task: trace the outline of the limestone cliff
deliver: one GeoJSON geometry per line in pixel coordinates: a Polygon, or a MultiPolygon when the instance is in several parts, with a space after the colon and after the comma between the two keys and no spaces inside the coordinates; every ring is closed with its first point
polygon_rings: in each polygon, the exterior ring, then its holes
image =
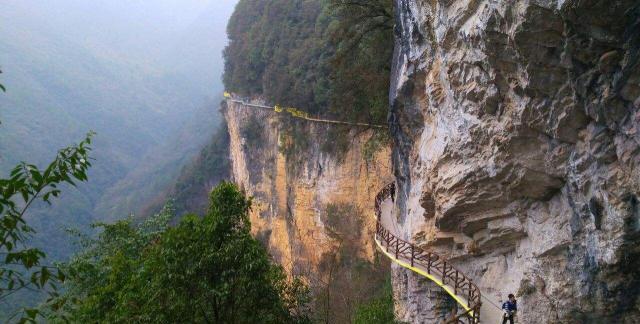
{"type": "MultiPolygon", "coordinates": [[[[392,81],[390,123],[394,140],[392,158],[398,189],[396,208],[398,223],[406,239],[447,255],[483,289],[501,300],[509,291],[517,294],[520,306],[519,323],[640,323],[640,207],[637,199],[640,193],[640,10],[637,0],[511,1],[460,0],[440,1],[396,0],[396,49],[392,81]]],[[[435,306],[440,298],[435,288],[400,269],[393,270],[398,315],[407,322],[436,322],[435,306]]]]}
{"type": "MultiPolygon", "coordinates": [[[[282,153],[281,147],[284,136],[280,133],[278,125],[283,117],[270,110],[252,108],[238,103],[230,102],[224,111],[230,135],[230,149],[233,179],[253,198],[253,207],[250,214],[253,234],[263,242],[270,252],[289,274],[302,275],[307,278],[312,287],[327,283],[331,265],[328,257],[340,249],[340,245],[348,245],[350,250],[359,257],[370,262],[374,259],[375,246],[372,238],[375,231],[375,219],[373,215],[374,197],[383,185],[392,180],[389,148],[379,150],[371,162],[364,159],[362,152],[364,143],[371,135],[369,131],[353,129],[351,147],[340,160],[322,153],[317,139],[326,134],[326,125],[300,121],[308,124],[306,136],[313,139],[309,148],[294,160],[282,153]]],[[[333,317],[332,322],[349,322],[333,317]]]]}

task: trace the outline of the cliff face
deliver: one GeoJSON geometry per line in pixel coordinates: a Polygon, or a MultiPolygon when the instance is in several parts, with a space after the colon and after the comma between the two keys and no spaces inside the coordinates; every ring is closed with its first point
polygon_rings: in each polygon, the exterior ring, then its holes
{"type": "MultiPolygon", "coordinates": [[[[393,162],[398,188],[396,210],[404,238],[446,255],[495,300],[503,300],[510,291],[517,294],[521,310],[519,316],[521,323],[637,323],[640,316],[640,205],[640,65],[640,11],[637,1],[502,1],[460,0],[442,1],[396,0],[396,49],[392,79],[390,120],[394,139],[393,162]]],[[[433,287],[401,269],[394,269],[393,281],[400,320],[432,323],[437,314],[433,312],[444,298],[433,287]]]]}
{"type": "MultiPolygon", "coordinates": [[[[375,219],[373,215],[374,197],[383,185],[392,180],[389,148],[379,151],[369,163],[362,156],[363,146],[370,133],[352,132],[352,145],[341,161],[321,153],[319,136],[325,136],[326,125],[309,124],[307,136],[311,139],[311,147],[293,160],[288,160],[279,148],[284,137],[278,130],[279,117],[271,111],[252,108],[230,101],[224,112],[230,135],[230,149],[233,179],[253,198],[253,207],[250,214],[254,235],[265,244],[278,263],[290,274],[305,276],[316,293],[327,288],[327,283],[340,281],[330,275],[336,276],[339,266],[354,268],[343,263],[356,258],[368,262],[374,262],[375,245],[372,238],[375,231],[375,219]]],[[[367,294],[367,290],[357,291],[356,287],[333,287],[334,290],[353,290],[354,295],[367,294]]],[[[350,310],[338,310],[343,306],[332,305],[333,312],[351,316],[350,310]]],[[[348,318],[341,318],[330,314],[331,322],[348,322],[348,318]]],[[[363,280],[373,280],[370,273],[361,275],[363,280]]],[[[353,284],[359,279],[354,277],[352,281],[344,284],[353,284]]],[[[354,301],[362,296],[350,296],[354,301]]]]}

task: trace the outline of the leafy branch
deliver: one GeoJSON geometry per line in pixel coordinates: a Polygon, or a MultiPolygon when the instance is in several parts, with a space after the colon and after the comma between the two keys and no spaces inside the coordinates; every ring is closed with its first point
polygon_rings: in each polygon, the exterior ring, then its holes
{"type": "MultiPolygon", "coordinates": [[[[76,187],[76,181],[87,181],[87,170],[91,165],[89,154],[91,150],[91,140],[95,133],[91,132],[77,145],[65,148],[59,151],[56,157],[44,170],[40,170],[37,166],[23,162],[19,164],[11,170],[9,178],[0,179],[0,247],[0,291],[0,301],[21,290],[45,290],[52,298],[58,295],[56,283],[65,281],[65,275],[59,268],[40,264],[46,255],[42,250],[28,246],[27,240],[35,233],[35,229],[28,225],[24,217],[28,209],[37,201],[42,201],[50,205],[52,198],[60,196],[59,185],[66,183],[76,187]]],[[[39,313],[37,309],[24,309],[14,315],[14,317],[21,316],[20,322],[34,322],[39,313]]]]}

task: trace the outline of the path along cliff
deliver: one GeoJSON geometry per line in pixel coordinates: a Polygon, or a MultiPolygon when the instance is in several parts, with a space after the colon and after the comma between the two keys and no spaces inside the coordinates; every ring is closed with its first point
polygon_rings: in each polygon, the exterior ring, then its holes
{"type": "MultiPolygon", "coordinates": [[[[448,260],[492,300],[503,300],[509,292],[518,295],[520,323],[637,323],[640,316],[640,134],[640,3],[630,0],[608,1],[431,1],[395,0],[396,39],[390,95],[390,131],[393,137],[392,168],[397,188],[393,208],[397,237],[448,260]]],[[[317,187],[324,196],[343,187],[326,175],[327,166],[319,156],[310,159],[300,180],[307,188],[298,189],[290,177],[275,177],[264,186],[250,176],[263,177],[262,168],[250,163],[234,162],[234,177],[256,196],[265,196],[262,215],[280,215],[269,218],[254,213],[255,224],[280,229],[270,232],[270,243],[281,247],[283,263],[293,270],[296,259],[319,263],[319,253],[312,242],[291,244],[293,235],[300,235],[300,241],[322,232],[317,203],[306,204],[309,218],[285,218],[294,202],[305,200],[287,194],[317,187]],[[311,232],[297,234],[292,219],[301,222],[316,218],[305,227],[311,232]]],[[[450,299],[439,286],[400,266],[393,266],[393,285],[398,319],[413,323],[434,323],[450,316],[450,299]]],[[[391,172],[386,169],[381,177],[366,177],[366,197],[355,195],[355,199],[371,208],[373,198],[391,172]]],[[[277,157],[277,135],[270,135],[271,175],[287,172],[282,160],[277,157]]],[[[232,155],[241,155],[242,142],[238,126],[231,132],[236,132],[232,155]]],[[[362,181],[355,168],[343,169],[344,181],[362,181]]],[[[321,234],[313,240],[320,243],[328,236],[321,234]]],[[[375,224],[370,222],[366,230],[373,233],[375,224]]]]}
{"type": "MultiPolygon", "coordinates": [[[[304,172],[292,177],[278,151],[278,134],[268,134],[267,155],[254,162],[248,161],[255,155],[243,153],[243,138],[234,108],[227,111],[232,141],[234,178],[258,201],[264,201],[251,218],[281,260],[292,271],[303,263],[320,265],[322,257],[317,242],[329,242],[319,211],[331,195],[371,208],[374,196],[392,174],[397,186],[393,206],[398,238],[444,257],[475,283],[483,294],[494,300],[503,300],[508,293],[517,294],[520,323],[637,323],[640,316],[640,115],[640,4],[636,1],[433,1],[395,0],[396,39],[390,95],[390,131],[393,138],[391,171],[385,168],[364,176],[359,162],[346,168],[337,166],[318,153],[309,158],[304,172]]],[[[393,266],[393,285],[398,319],[413,323],[432,323],[450,317],[450,299],[437,285],[401,267],[393,266]]],[[[364,228],[373,233],[375,224],[372,220],[364,228]]],[[[374,255],[371,242],[364,255],[374,255]]]]}
{"type": "MultiPolygon", "coordinates": [[[[313,123],[346,125],[356,127],[372,125],[318,118],[311,118],[305,113],[295,108],[281,108],[234,97],[229,93],[224,94],[231,109],[225,111],[232,141],[231,152],[234,163],[234,175],[243,188],[249,188],[248,192],[255,200],[257,217],[251,217],[259,222],[255,233],[279,258],[279,262],[286,265],[289,273],[309,276],[320,272],[321,259],[329,250],[337,248],[327,232],[337,230],[309,221],[323,218],[315,217],[304,220],[305,214],[298,215],[298,221],[294,220],[295,215],[288,215],[289,221],[284,224],[264,223],[261,218],[278,219],[278,211],[286,209],[288,213],[301,208],[308,208],[308,203],[318,205],[318,198],[328,199],[326,204],[333,204],[360,192],[358,186],[364,183],[354,183],[353,187],[346,183],[342,183],[343,188],[333,188],[347,191],[335,195],[317,194],[317,182],[306,186],[306,190],[316,190],[315,194],[306,194],[299,205],[289,206],[287,202],[274,200],[273,196],[280,197],[285,192],[290,194],[290,190],[283,190],[290,185],[286,180],[291,172],[286,170],[286,160],[282,153],[278,153],[283,170],[278,170],[278,162],[265,154],[274,143],[268,139],[277,127],[277,114],[284,112],[294,118],[313,123]],[[277,184],[268,184],[270,191],[266,193],[261,191],[260,185],[264,185],[264,180],[252,181],[251,174],[270,172],[265,162],[275,164],[275,180],[272,172],[271,177],[277,184]],[[252,135],[257,138],[249,139],[242,129],[247,127],[267,127],[268,132],[251,130],[252,135]],[[245,144],[248,139],[259,145],[259,148],[248,149],[245,144]],[[259,169],[247,168],[247,161],[258,162],[259,169]],[[276,238],[271,242],[273,231],[282,236],[285,232],[285,240],[276,238]],[[252,118],[260,118],[260,124],[248,122],[252,118]],[[301,227],[309,236],[305,239],[300,235],[301,227]],[[292,253],[292,245],[298,246],[296,253],[292,253]],[[316,251],[315,261],[309,251],[316,251]],[[268,212],[277,214],[264,215],[268,204],[268,212]],[[283,255],[281,251],[287,251],[290,255],[283,255]],[[273,207],[273,203],[282,205],[273,207]],[[290,236],[293,227],[294,236],[290,236]]],[[[490,323],[500,321],[502,313],[498,304],[486,295],[462,272],[456,269],[442,256],[421,249],[412,243],[399,239],[399,232],[393,212],[393,205],[395,194],[395,183],[389,183],[374,196],[373,207],[375,214],[375,230],[374,239],[383,254],[396,264],[430,280],[453,298],[457,303],[449,319],[445,319],[449,323],[490,323]]],[[[364,242],[346,242],[350,244],[369,246],[365,235],[364,242]]],[[[357,231],[371,227],[368,221],[365,225],[358,223],[357,231]]],[[[315,209],[315,213],[329,213],[321,207],[315,209]]],[[[366,178],[384,175],[365,173],[366,178]]],[[[294,174],[294,185],[300,181],[300,177],[294,174]]],[[[358,157],[349,156],[350,162],[358,161],[358,157]]],[[[356,217],[359,215],[341,215],[341,217],[356,217]]],[[[365,202],[363,208],[372,207],[365,202]]],[[[336,176],[328,176],[333,182],[336,176]]],[[[365,197],[370,196],[370,192],[366,191],[365,197]]],[[[368,254],[371,249],[363,249],[368,254]]],[[[330,166],[335,168],[338,164],[330,166]]]]}

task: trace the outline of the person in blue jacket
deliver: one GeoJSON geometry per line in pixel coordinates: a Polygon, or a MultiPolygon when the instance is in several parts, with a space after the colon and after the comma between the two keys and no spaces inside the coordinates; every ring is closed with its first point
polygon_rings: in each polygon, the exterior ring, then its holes
{"type": "Polygon", "coordinates": [[[510,322],[510,324],[514,324],[514,317],[515,313],[517,310],[517,302],[514,295],[509,293],[507,301],[503,303],[502,307],[503,313],[504,311],[502,324],[506,324],[508,319],[510,322]]]}

